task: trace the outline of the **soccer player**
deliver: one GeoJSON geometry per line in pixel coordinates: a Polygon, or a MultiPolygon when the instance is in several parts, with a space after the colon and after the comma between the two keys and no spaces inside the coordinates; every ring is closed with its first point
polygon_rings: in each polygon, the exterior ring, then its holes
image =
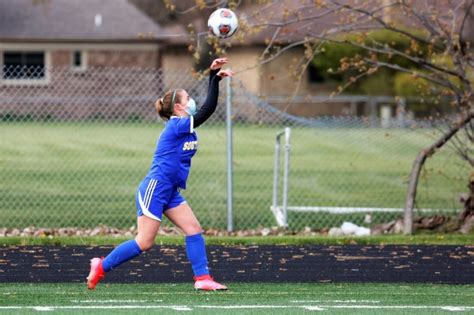
{"type": "Polygon", "coordinates": [[[219,82],[223,77],[232,76],[233,71],[220,69],[227,63],[227,58],[217,58],[211,63],[208,93],[204,103],[198,111],[195,102],[185,90],[177,89],[169,91],[155,103],[156,109],[161,118],[167,122],[159,138],[150,170],[139,186],[136,195],[138,233],[135,239],[124,242],[117,247],[104,258],[91,258],[90,272],[87,278],[87,285],[89,289],[95,289],[96,285],[104,278],[106,273],[152,247],[161,222],[163,212],[171,222],[184,231],[187,257],[191,263],[195,281],[194,288],[202,290],[226,290],[227,287],[214,281],[209,272],[204,239],[202,235],[203,231],[191,208],[180,194],[180,189],[185,189],[192,159],[198,147],[197,135],[194,129],[200,126],[213,114],[217,105],[219,89],[219,82]]]}

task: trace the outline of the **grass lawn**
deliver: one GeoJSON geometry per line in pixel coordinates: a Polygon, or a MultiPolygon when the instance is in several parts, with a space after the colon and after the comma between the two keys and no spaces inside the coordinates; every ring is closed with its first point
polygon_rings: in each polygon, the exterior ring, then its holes
{"type": "MultiPolygon", "coordinates": [[[[124,228],[135,223],[135,189],[148,170],[161,125],[139,124],[110,124],[88,123],[77,124],[3,123],[0,128],[3,135],[0,139],[0,194],[2,198],[0,205],[0,219],[4,227],[26,226],[31,225],[44,227],[75,226],[89,227],[103,224],[124,228]]],[[[429,131],[417,132],[405,130],[351,128],[325,129],[295,127],[292,132],[291,170],[289,204],[297,206],[384,207],[403,207],[406,190],[406,180],[413,160],[419,150],[430,142],[429,131]]],[[[234,130],[234,227],[240,229],[277,225],[271,212],[274,148],[274,135],[283,127],[251,125],[237,125],[234,130]]],[[[199,152],[193,160],[193,166],[188,183],[189,189],[182,192],[205,227],[226,228],[226,132],[224,126],[211,126],[199,128],[199,152]]],[[[446,209],[459,208],[457,200],[459,193],[465,191],[466,171],[452,154],[443,151],[428,163],[420,184],[418,206],[422,208],[446,209]]],[[[315,228],[337,226],[347,219],[359,225],[363,223],[364,214],[345,215],[289,213],[290,228],[298,229],[308,226],[315,228]]],[[[400,214],[373,214],[372,223],[389,221],[400,214]]]]}
{"type": "MultiPolygon", "coordinates": [[[[398,235],[387,235],[364,237],[340,237],[318,236],[285,236],[247,237],[225,236],[218,237],[214,236],[206,236],[206,245],[213,245],[305,245],[352,245],[356,244],[363,245],[386,245],[390,244],[423,245],[474,245],[474,232],[466,235],[462,234],[419,234],[410,236],[398,235]]],[[[49,245],[88,245],[92,246],[107,245],[116,245],[130,238],[122,237],[97,236],[99,237],[58,237],[50,238],[46,237],[42,238],[34,237],[6,237],[0,238],[0,246],[23,245],[28,245],[33,246],[38,245],[42,246],[49,245]]],[[[182,236],[160,236],[155,239],[156,244],[163,245],[183,245],[184,241],[182,236]]]]}
{"type": "Polygon", "coordinates": [[[454,312],[469,313],[474,312],[474,286],[470,285],[393,284],[340,284],[306,283],[295,284],[281,283],[229,283],[230,291],[220,292],[197,292],[192,289],[192,284],[113,284],[100,286],[94,291],[87,291],[84,284],[22,284],[2,283],[0,287],[0,313],[5,314],[25,314],[52,311],[56,314],[89,314],[95,312],[102,314],[142,314],[161,313],[172,314],[192,311],[193,314],[296,314],[316,311],[331,314],[405,314],[409,313],[424,314],[445,314],[454,312]]]}

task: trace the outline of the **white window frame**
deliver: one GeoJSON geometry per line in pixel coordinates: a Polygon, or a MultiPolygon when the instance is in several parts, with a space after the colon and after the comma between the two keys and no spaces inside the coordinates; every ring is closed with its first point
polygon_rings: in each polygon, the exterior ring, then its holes
{"type": "Polygon", "coordinates": [[[40,51],[44,53],[44,61],[45,73],[44,78],[38,79],[5,79],[3,76],[3,71],[0,72],[0,85],[27,85],[31,86],[44,85],[48,85],[51,81],[50,69],[51,63],[51,56],[50,51],[46,50],[36,49],[19,49],[9,50],[5,49],[0,51],[0,65],[3,69],[4,64],[3,55],[6,52],[12,52],[10,51],[19,52],[24,52],[26,53],[34,51],[40,51]]]}
{"type": "Polygon", "coordinates": [[[78,49],[79,50],[72,50],[70,54],[71,62],[71,68],[73,71],[82,72],[86,71],[87,70],[88,60],[88,56],[87,51],[78,49]],[[80,52],[81,54],[81,66],[78,66],[80,67],[74,65],[74,55],[76,52],[80,52]]]}

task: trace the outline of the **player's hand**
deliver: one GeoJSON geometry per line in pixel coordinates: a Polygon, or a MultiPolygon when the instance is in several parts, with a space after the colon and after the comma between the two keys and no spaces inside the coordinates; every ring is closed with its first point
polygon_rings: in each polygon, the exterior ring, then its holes
{"type": "Polygon", "coordinates": [[[221,58],[214,59],[210,67],[211,70],[216,70],[222,68],[222,66],[226,64],[227,62],[227,58],[225,57],[221,58]]]}
{"type": "Polygon", "coordinates": [[[226,70],[221,70],[216,74],[219,76],[223,78],[226,77],[231,77],[235,74],[234,73],[233,71],[229,69],[224,69],[226,70]]]}

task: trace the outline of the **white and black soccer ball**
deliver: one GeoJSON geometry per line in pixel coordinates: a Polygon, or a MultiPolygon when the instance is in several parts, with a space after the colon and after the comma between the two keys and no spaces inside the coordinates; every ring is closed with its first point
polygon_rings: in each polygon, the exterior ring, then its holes
{"type": "Polygon", "coordinates": [[[211,14],[208,20],[208,26],[210,34],[211,34],[220,38],[226,38],[230,37],[235,33],[238,28],[238,19],[236,15],[232,10],[224,8],[220,8],[222,9],[218,9],[211,14]]]}

